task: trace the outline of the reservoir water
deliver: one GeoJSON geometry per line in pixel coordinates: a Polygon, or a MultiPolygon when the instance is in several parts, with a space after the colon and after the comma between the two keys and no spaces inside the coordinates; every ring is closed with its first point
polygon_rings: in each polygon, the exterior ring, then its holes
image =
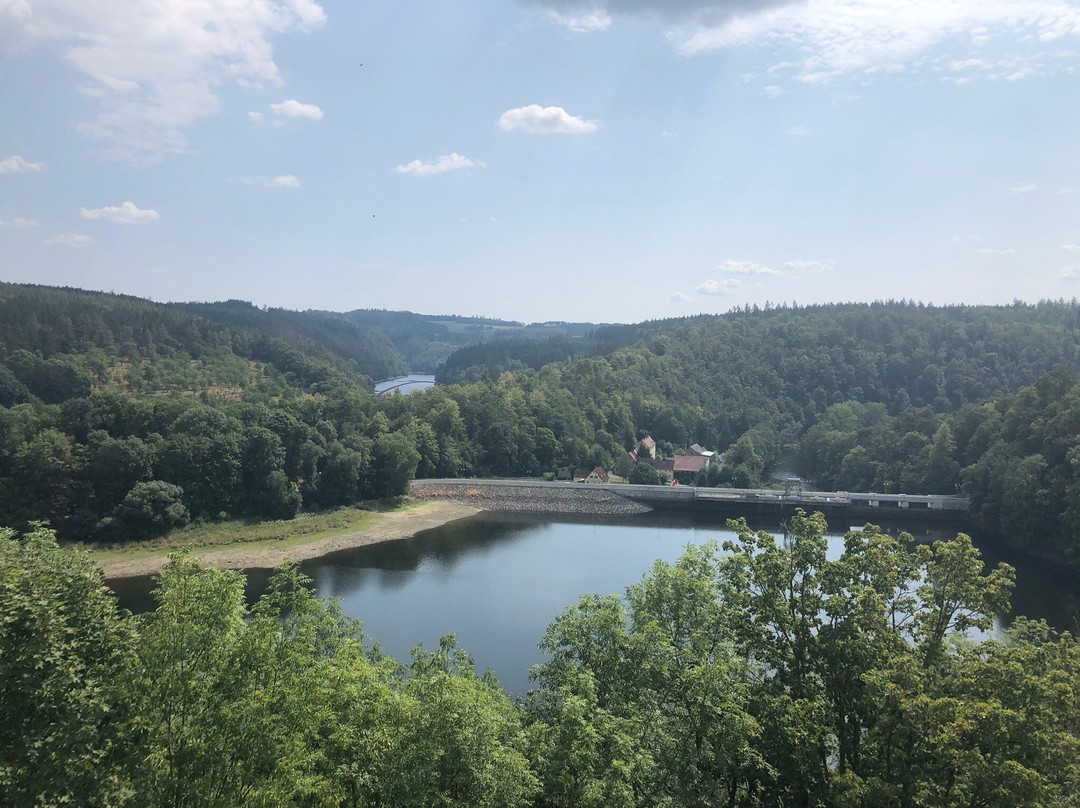
{"type": "MultiPolygon", "coordinates": [[[[411,539],[341,552],[302,564],[301,569],[314,579],[319,595],[341,598],[344,613],[364,621],[366,631],[385,651],[407,663],[410,649],[420,643],[434,648],[443,634],[456,633],[459,643],[475,658],[479,670],[491,667],[507,690],[519,693],[529,689],[528,668],[542,659],[536,644],[555,617],[584,593],[622,594],[627,586],[641,579],[656,559],[673,562],[687,545],[733,537],[724,524],[698,517],[653,514],[625,518],[579,519],[520,514],[483,514],[422,533],[411,539]]],[[[1046,619],[1054,626],[1076,631],[1079,605],[1076,578],[1056,576],[1053,571],[1012,562],[1017,568],[1017,589],[1013,596],[1014,613],[1046,619]]],[[[137,612],[152,608],[151,581],[145,578],[113,581],[123,605],[137,612]]],[[[925,525],[904,525],[919,541],[948,537],[944,532],[928,532],[925,525]]],[[[264,587],[268,573],[249,574],[249,595],[256,598],[264,587]]],[[[830,558],[841,554],[843,525],[829,538],[830,558]]],[[[1004,559],[1000,553],[984,545],[982,552],[988,564],[1004,559]]],[[[776,525],[759,525],[773,533],[781,529],[776,525]]]]}
{"type": "Polygon", "coordinates": [[[402,394],[406,394],[428,389],[435,385],[435,376],[431,374],[411,373],[405,376],[380,381],[376,383],[374,393],[378,395],[397,392],[402,394]]]}

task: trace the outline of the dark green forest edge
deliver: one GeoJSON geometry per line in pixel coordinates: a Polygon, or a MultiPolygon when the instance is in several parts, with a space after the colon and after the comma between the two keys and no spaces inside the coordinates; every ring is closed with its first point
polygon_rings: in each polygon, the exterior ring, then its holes
{"type": "MultiPolygon", "coordinates": [[[[537,476],[562,466],[616,468],[624,452],[650,433],[668,455],[695,442],[726,452],[726,466],[696,481],[708,485],[757,486],[783,452],[819,487],[861,491],[967,494],[980,530],[1041,557],[1080,565],[1080,308],[1075,301],[989,307],[933,307],[910,303],[737,309],[727,314],[600,328],[580,338],[496,339],[455,352],[439,370],[440,385],[423,395],[374,397],[372,378],[406,369],[388,334],[318,313],[260,309],[241,302],[161,305],[125,296],[0,284],[0,523],[20,529],[46,520],[64,541],[116,542],[148,539],[191,521],[225,518],[278,519],[404,493],[412,477],[537,476]]],[[[401,340],[414,315],[368,312],[401,340]]]]}
{"type": "Polygon", "coordinates": [[[539,642],[548,659],[533,670],[535,689],[515,702],[447,636],[436,651],[415,650],[408,666],[389,658],[331,601],[318,600],[294,566],[278,570],[264,596],[248,609],[242,574],[206,569],[178,553],[160,575],[156,611],[137,617],[119,611],[96,566],[82,552],[61,548],[49,530],[2,536],[0,548],[0,802],[14,808],[70,805],[223,808],[240,806],[637,808],[704,806],[912,806],[1075,806],[1080,789],[1080,644],[1022,619],[1000,640],[966,640],[965,631],[990,628],[992,614],[1007,610],[1014,572],[1006,565],[986,573],[968,537],[909,550],[910,535],[897,540],[870,526],[846,535],[841,558],[827,561],[824,518],[798,513],[786,544],[734,521],[735,541],[689,548],[675,564],[659,563],[623,597],[586,596],[558,617],[539,642]]]}

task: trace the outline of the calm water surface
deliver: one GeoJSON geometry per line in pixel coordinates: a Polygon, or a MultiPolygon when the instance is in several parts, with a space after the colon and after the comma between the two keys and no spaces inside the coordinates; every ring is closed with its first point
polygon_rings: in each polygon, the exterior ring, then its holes
{"type": "Polygon", "coordinates": [[[410,373],[408,375],[381,381],[375,384],[375,393],[379,395],[389,392],[394,392],[406,394],[432,388],[435,384],[435,376],[430,374],[410,373]]]}
{"type": "MultiPolygon", "coordinates": [[[[651,514],[622,519],[584,520],[513,514],[483,514],[422,533],[412,539],[346,551],[304,563],[301,569],[314,579],[320,595],[341,598],[345,613],[364,621],[366,632],[389,653],[406,662],[417,643],[434,648],[442,635],[452,632],[475,659],[478,669],[493,668],[502,684],[514,693],[529,689],[528,668],[542,659],[536,644],[555,617],[585,593],[622,593],[627,586],[641,579],[656,559],[675,561],[687,545],[733,537],[723,524],[690,517],[651,514]]],[[[1052,572],[1016,565],[1019,573],[1014,612],[1044,618],[1057,626],[1075,630],[1077,607],[1076,579],[1056,578],[1052,572]]],[[[114,582],[123,605],[137,612],[151,608],[149,578],[114,582]]],[[[264,587],[267,573],[249,575],[249,595],[256,598],[264,587]]],[[[947,537],[945,533],[907,526],[921,540],[947,537]]],[[[830,558],[842,552],[841,532],[829,536],[830,558]]],[[[988,561],[1002,560],[990,547],[982,549],[988,561]]],[[[777,525],[761,525],[772,532],[780,531],[777,525]]]]}

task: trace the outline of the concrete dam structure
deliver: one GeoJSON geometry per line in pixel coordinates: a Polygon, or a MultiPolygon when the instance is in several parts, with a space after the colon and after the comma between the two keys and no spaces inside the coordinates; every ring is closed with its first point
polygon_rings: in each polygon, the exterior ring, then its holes
{"type": "Polygon", "coordinates": [[[787,518],[799,507],[808,512],[820,511],[831,521],[854,523],[888,521],[893,520],[939,522],[962,525],[968,521],[968,499],[962,496],[805,491],[793,492],[771,489],[746,489],[702,488],[691,486],[657,486],[622,484],[597,484],[474,479],[417,480],[413,485],[420,487],[434,485],[444,488],[467,490],[490,487],[501,489],[530,489],[538,486],[549,492],[558,490],[603,492],[647,505],[656,510],[680,510],[714,514],[718,517],[787,518]]]}

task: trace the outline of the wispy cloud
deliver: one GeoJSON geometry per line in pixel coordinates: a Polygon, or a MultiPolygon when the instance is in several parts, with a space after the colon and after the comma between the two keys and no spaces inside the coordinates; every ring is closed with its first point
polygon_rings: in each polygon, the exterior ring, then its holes
{"type": "Polygon", "coordinates": [[[0,160],[0,174],[35,172],[43,170],[45,166],[41,163],[28,161],[19,155],[14,155],[0,160]]]}
{"type": "Polygon", "coordinates": [[[321,120],[324,114],[321,108],[314,104],[302,103],[294,99],[290,99],[279,103],[275,103],[270,105],[273,112],[279,116],[305,118],[313,120],[321,120]]]}
{"type": "Polygon", "coordinates": [[[1061,250],[1068,252],[1080,252],[1080,245],[1076,244],[1067,244],[1061,246],[1061,250]]]}
{"type": "Polygon", "coordinates": [[[291,189],[301,188],[301,181],[295,176],[290,174],[277,176],[269,181],[269,186],[274,188],[291,189]]]}
{"type": "Polygon", "coordinates": [[[682,303],[690,301],[691,298],[687,295],[678,291],[674,291],[670,296],[670,301],[675,302],[682,303]]]}
{"type": "MultiPolygon", "coordinates": [[[[985,69],[987,77],[1016,80],[1036,72],[1036,67],[1019,63],[1007,71],[992,63],[983,69],[976,61],[979,49],[995,38],[1001,41],[1000,51],[1024,50],[1026,40],[1046,42],[1080,34],[1080,6],[1054,0],[807,0],[758,7],[714,25],[699,19],[673,38],[687,54],[777,41],[789,43],[794,52],[803,52],[797,77],[804,82],[821,82],[852,74],[870,75],[934,66],[971,71],[985,69]],[[926,55],[946,41],[955,43],[947,60],[932,60],[926,55]],[[956,54],[960,49],[971,50],[972,56],[956,54]]],[[[617,0],[608,0],[600,5],[614,4],[617,0]]]]}
{"type": "Polygon", "coordinates": [[[36,220],[20,217],[16,217],[8,221],[0,217],[0,229],[24,229],[39,226],[36,220]]]}
{"type": "Polygon", "coordinates": [[[772,268],[750,261],[729,259],[718,265],[716,269],[721,272],[729,274],[758,275],[780,275],[780,272],[772,268]]]}
{"type": "Polygon", "coordinates": [[[443,155],[433,160],[423,161],[418,159],[405,164],[395,166],[395,171],[402,174],[420,177],[441,174],[469,168],[483,168],[487,166],[484,162],[466,157],[457,153],[452,153],[448,155],[443,155]]]}
{"type": "Polygon", "coordinates": [[[834,270],[833,262],[829,261],[795,259],[785,262],[785,269],[798,272],[801,271],[823,271],[830,272],[834,270]]]}
{"type": "Polygon", "coordinates": [[[47,245],[61,246],[78,249],[94,246],[97,242],[89,235],[70,233],[66,233],[47,238],[42,242],[47,245]]]}
{"type": "Polygon", "coordinates": [[[1061,278],[1069,280],[1080,280],[1080,266],[1074,265],[1063,267],[1060,274],[1061,278]]]}
{"type": "Polygon", "coordinates": [[[587,33],[606,30],[611,26],[612,20],[610,15],[605,11],[584,11],[580,13],[564,13],[554,9],[549,9],[546,14],[551,20],[575,33],[587,33]]]}
{"type": "Polygon", "coordinates": [[[84,0],[16,0],[2,3],[6,39],[29,43],[48,39],[60,43],[65,59],[85,80],[79,91],[99,109],[97,116],[78,125],[79,132],[104,144],[108,156],[137,163],[158,161],[166,155],[182,153],[188,149],[188,130],[198,121],[220,110],[217,88],[226,83],[259,86],[282,84],[270,39],[293,30],[309,31],[325,22],[324,10],[312,0],[157,0],[150,2],[88,2],[84,0]]]}
{"type": "Polygon", "coordinates": [[[720,281],[714,280],[708,280],[696,287],[697,293],[703,295],[729,295],[734,294],[740,290],[742,286],[742,282],[734,278],[728,278],[720,281]]]}
{"type": "Polygon", "coordinates": [[[800,125],[792,126],[787,130],[789,135],[797,137],[803,137],[811,135],[811,131],[808,127],[800,125]]]}
{"type": "Polygon", "coordinates": [[[978,235],[974,235],[962,236],[956,235],[951,237],[950,241],[957,244],[968,243],[981,243],[984,239],[978,235]]]}
{"type": "Polygon", "coordinates": [[[542,107],[536,104],[511,109],[503,113],[499,119],[498,124],[501,129],[508,132],[521,131],[537,134],[589,134],[597,131],[599,124],[595,121],[589,121],[569,113],[562,107],[556,106],[542,107]]]}
{"type": "Polygon", "coordinates": [[[1002,256],[1015,254],[1015,249],[1011,248],[1000,249],[992,248],[978,248],[974,251],[979,254],[986,255],[991,255],[1002,256]]]}
{"type": "Polygon", "coordinates": [[[783,89],[778,85],[768,85],[763,88],[762,94],[771,99],[774,99],[783,93],[783,89]]]}
{"type": "Polygon", "coordinates": [[[120,205],[93,209],[89,209],[84,207],[80,209],[80,217],[89,220],[101,220],[116,224],[143,224],[160,219],[160,214],[155,210],[138,208],[133,202],[127,201],[120,205]]]}
{"type": "Polygon", "coordinates": [[[1038,185],[1034,183],[1025,183],[1011,186],[1007,188],[1008,193],[1014,195],[1031,193],[1038,190],[1038,185]]]}

